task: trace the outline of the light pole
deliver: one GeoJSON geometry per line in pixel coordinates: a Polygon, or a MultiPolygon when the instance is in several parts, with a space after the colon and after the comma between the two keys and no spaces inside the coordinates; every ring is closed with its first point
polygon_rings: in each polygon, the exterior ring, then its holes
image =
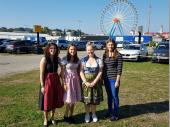
{"type": "Polygon", "coordinates": [[[150,22],[151,14],[151,1],[149,0],[149,4],[148,13],[148,35],[150,31],[150,24],[151,20],[150,22]]]}
{"type": "Polygon", "coordinates": [[[83,22],[80,20],[78,20],[78,24],[79,34],[79,39],[81,35],[80,24],[81,23],[83,22]]]}

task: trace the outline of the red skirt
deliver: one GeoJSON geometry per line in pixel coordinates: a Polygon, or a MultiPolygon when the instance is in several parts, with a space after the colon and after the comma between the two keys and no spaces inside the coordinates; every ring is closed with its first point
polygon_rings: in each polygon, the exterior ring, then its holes
{"type": "Polygon", "coordinates": [[[60,108],[64,105],[63,98],[64,91],[62,85],[61,87],[60,79],[57,73],[49,73],[45,74],[45,82],[44,91],[44,95],[39,95],[43,97],[40,97],[40,105],[39,105],[41,110],[47,111],[51,111],[51,110],[56,108],[60,108]]]}

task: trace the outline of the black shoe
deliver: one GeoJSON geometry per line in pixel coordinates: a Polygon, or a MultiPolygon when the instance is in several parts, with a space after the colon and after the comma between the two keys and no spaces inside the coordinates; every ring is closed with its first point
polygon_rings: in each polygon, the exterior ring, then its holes
{"type": "Polygon", "coordinates": [[[111,118],[112,116],[112,114],[108,112],[107,111],[105,115],[104,113],[104,118],[111,118]]]}
{"type": "Polygon", "coordinates": [[[118,117],[112,116],[111,118],[110,116],[110,121],[117,121],[118,119],[118,117]]]}
{"type": "Polygon", "coordinates": [[[69,123],[75,123],[75,120],[73,116],[70,116],[69,119],[69,123]]]}
{"type": "Polygon", "coordinates": [[[69,117],[64,116],[64,121],[68,123],[70,122],[70,121],[69,117]]]}

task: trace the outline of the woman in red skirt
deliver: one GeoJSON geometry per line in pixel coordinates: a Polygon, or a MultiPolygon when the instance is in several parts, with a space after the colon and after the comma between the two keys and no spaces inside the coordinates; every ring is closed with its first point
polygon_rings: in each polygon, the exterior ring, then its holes
{"type": "Polygon", "coordinates": [[[51,116],[50,121],[54,124],[55,124],[54,117],[55,110],[56,108],[60,108],[64,105],[63,98],[63,87],[62,87],[60,82],[60,78],[58,74],[58,65],[60,65],[60,58],[58,57],[59,51],[59,50],[56,44],[55,43],[51,43],[46,46],[44,53],[45,56],[41,59],[40,64],[40,81],[41,85],[39,102],[39,106],[42,111],[44,111],[44,127],[48,127],[48,112],[52,111],[51,112],[51,116]]]}

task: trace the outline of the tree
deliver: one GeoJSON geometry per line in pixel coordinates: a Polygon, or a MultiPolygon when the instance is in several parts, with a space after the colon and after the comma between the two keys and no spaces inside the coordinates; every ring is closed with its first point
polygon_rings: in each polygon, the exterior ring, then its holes
{"type": "Polygon", "coordinates": [[[9,32],[13,32],[15,30],[13,28],[9,28],[8,31],[9,32]]]}
{"type": "Polygon", "coordinates": [[[14,28],[14,31],[20,31],[18,32],[22,31],[25,31],[25,28],[21,27],[17,28],[14,28]]]}
{"type": "Polygon", "coordinates": [[[42,33],[48,34],[51,35],[52,34],[52,30],[47,27],[43,27],[42,29],[42,33]]]}
{"type": "Polygon", "coordinates": [[[1,27],[0,30],[0,32],[7,32],[7,28],[5,27],[1,27]]]}

